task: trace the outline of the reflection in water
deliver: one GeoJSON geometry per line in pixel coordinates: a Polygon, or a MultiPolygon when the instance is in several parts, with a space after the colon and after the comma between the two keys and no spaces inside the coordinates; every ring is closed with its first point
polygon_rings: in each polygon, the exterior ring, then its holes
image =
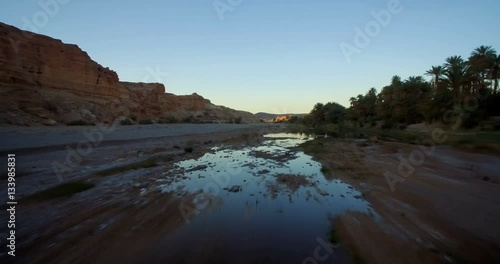
{"type": "MultiPolygon", "coordinates": [[[[377,218],[367,202],[361,199],[361,194],[349,185],[338,180],[328,181],[320,171],[321,165],[309,156],[290,149],[312,138],[304,135],[294,134],[273,134],[266,136],[266,140],[260,146],[238,148],[216,147],[197,160],[180,161],[172,170],[164,173],[169,177],[174,177],[176,181],[160,186],[164,192],[174,191],[191,193],[203,190],[204,197],[211,197],[208,201],[210,205],[174,234],[159,243],[162,252],[161,260],[206,263],[233,263],[243,259],[243,263],[271,262],[276,263],[300,263],[307,257],[311,256],[318,243],[317,237],[325,239],[330,226],[328,218],[342,213],[348,210],[365,212],[377,218]]],[[[340,263],[342,259],[337,256],[331,256],[325,263],[340,263]]]]}

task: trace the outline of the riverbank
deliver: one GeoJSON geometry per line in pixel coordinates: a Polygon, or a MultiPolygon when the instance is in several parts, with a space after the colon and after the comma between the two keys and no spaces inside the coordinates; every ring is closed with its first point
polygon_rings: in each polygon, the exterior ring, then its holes
{"type": "Polygon", "coordinates": [[[342,243],[350,246],[354,255],[366,263],[497,263],[500,259],[500,229],[497,224],[500,220],[500,157],[492,154],[475,153],[448,146],[423,147],[419,145],[387,141],[374,137],[370,140],[323,138],[308,142],[302,146],[305,152],[321,162],[324,166],[323,171],[333,179],[338,178],[356,187],[382,217],[381,222],[375,222],[372,218],[360,213],[349,213],[333,220],[338,228],[337,232],[342,243]]]}
{"type": "Polygon", "coordinates": [[[175,137],[179,137],[201,135],[215,135],[218,133],[224,133],[236,131],[255,130],[259,130],[272,127],[278,127],[263,123],[249,124],[219,124],[215,123],[199,124],[191,124],[187,123],[171,124],[132,125],[123,126],[117,122],[116,124],[89,126],[50,126],[30,127],[8,126],[0,126],[0,137],[2,141],[0,148],[0,153],[11,151],[16,151],[26,149],[32,150],[46,147],[50,147],[54,148],[77,143],[83,140],[92,141],[94,138],[99,139],[100,143],[113,145],[120,142],[129,143],[133,141],[156,139],[167,139],[175,137]]]}
{"type": "MultiPolygon", "coordinates": [[[[33,263],[55,262],[60,263],[73,263],[80,261],[110,263],[106,256],[120,256],[125,247],[132,256],[156,239],[184,224],[184,217],[179,209],[180,204],[191,205],[194,194],[181,193],[145,194],[144,190],[155,187],[157,178],[164,178],[163,174],[178,162],[199,157],[215,146],[223,144],[245,145],[258,144],[263,134],[283,131],[284,126],[264,124],[172,124],[168,125],[147,125],[119,126],[113,131],[101,130],[97,127],[39,127],[35,128],[13,127],[1,127],[3,153],[16,153],[16,192],[17,208],[16,237],[19,260],[28,259],[33,263]],[[125,237],[131,237],[126,245],[114,246],[125,237]]],[[[1,203],[5,205],[7,197],[6,188],[2,188],[1,203]]],[[[1,186],[7,186],[7,175],[2,175],[0,182],[1,186]]],[[[7,223],[7,214],[0,214],[0,222],[7,223]]],[[[0,259],[6,258],[6,248],[1,248],[0,259]]],[[[0,234],[6,233],[6,225],[0,227],[0,234]]]]}
{"type": "MultiPolygon", "coordinates": [[[[368,263],[493,263],[499,259],[500,229],[496,225],[500,219],[500,178],[499,157],[487,152],[476,153],[447,146],[437,146],[433,149],[413,144],[394,142],[399,136],[365,139],[318,138],[301,146],[316,161],[297,153],[295,148],[287,150],[288,141],[280,141],[280,135],[273,139],[261,136],[288,130],[287,126],[266,124],[252,125],[211,124],[201,125],[177,124],[121,127],[110,133],[95,134],[95,127],[58,127],[16,131],[11,127],[1,132],[10,135],[16,146],[12,151],[16,154],[16,188],[18,200],[16,230],[19,251],[33,263],[73,263],[79,261],[98,263],[141,261],[141,256],[151,257],[152,263],[162,262],[165,256],[181,260],[188,256],[202,264],[210,256],[227,259],[231,250],[235,249],[232,242],[218,247],[222,240],[231,241],[246,237],[249,244],[233,257],[252,256],[259,257],[271,252],[278,255],[283,246],[296,246],[287,257],[292,261],[301,257],[300,249],[311,255],[318,245],[316,238],[325,238],[329,223],[325,211],[337,216],[331,220],[342,247],[324,262],[347,263],[362,261],[368,263]],[[217,195],[209,199],[208,210],[198,213],[193,202],[214,175],[224,180],[224,171],[242,170],[230,185],[219,186],[217,195]],[[285,237],[292,234],[297,243],[272,243],[272,237],[279,229],[285,237]],[[422,164],[412,165],[409,154],[418,150],[424,153],[422,164]],[[365,199],[373,208],[369,213],[343,211],[366,206],[365,199]],[[197,256],[183,252],[171,255],[180,248],[191,252],[195,237],[197,256]],[[55,145],[49,142],[59,137],[69,143],[55,145]],[[190,225],[182,235],[177,231],[193,221],[199,222],[190,225]],[[352,250],[352,257],[342,255],[346,246],[352,250]],[[224,209],[230,211],[218,219],[217,213],[224,209]],[[208,226],[205,216],[210,214],[214,217],[208,226]],[[275,248],[263,248],[262,240],[275,248]],[[38,147],[29,147],[29,142],[38,142],[38,147]],[[227,168],[222,165],[234,163],[235,168],[227,168]],[[261,254],[252,253],[257,248],[262,248],[261,254]],[[83,144],[90,144],[86,154],[83,144]],[[191,190],[177,189],[187,185],[191,190]],[[232,226],[231,236],[225,230],[232,226]],[[276,149],[277,141],[284,145],[276,149]],[[179,164],[189,164],[180,169],[179,164]],[[224,222],[224,228],[217,227],[224,222]]],[[[6,178],[2,178],[0,184],[6,185],[6,178]]],[[[288,263],[284,257],[276,261],[288,263]]],[[[0,260],[7,253],[0,251],[0,260]]],[[[2,214],[0,222],[8,220],[2,214]]],[[[306,140],[300,136],[293,140],[306,140]]]]}

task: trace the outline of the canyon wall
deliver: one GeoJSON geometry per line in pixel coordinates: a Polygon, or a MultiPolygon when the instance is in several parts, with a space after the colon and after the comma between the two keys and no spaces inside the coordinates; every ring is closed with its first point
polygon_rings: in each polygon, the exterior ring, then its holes
{"type": "Polygon", "coordinates": [[[18,29],[0,22],[0,124],[23,125],[60,125],[84,123],[109,123],[119,117],[126,117],[133,121],[150,120],[154,122],[174,122],[178,121],[201,122],[226,122],[240,119],[246,123],[258,122],[259,118],[250,113],[213,105],[210,101],[195,93],[191,95],[179,96],[167,93],[163,84],[155,83],[142,83],[120,82],[117,73],[98,64],[76,45],[64,43],[60,40],[18,29]]]}
{"type": "Polygon", "coordinates": [[[116,72],[103,67],[91,59],[86,52],[82,51],[77,45],[65,44],[61,41],[49,37],[20,30],[14,27],[0,23],[0,65],[0,85],[20,87],[33,86],[66,90],[82,95],[97,96],[120,96],[120,83],[116,72]]]}

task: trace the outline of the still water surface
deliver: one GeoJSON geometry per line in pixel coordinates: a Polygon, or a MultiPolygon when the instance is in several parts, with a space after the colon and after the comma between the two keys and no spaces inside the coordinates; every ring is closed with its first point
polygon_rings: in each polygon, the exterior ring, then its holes
{"type": "Polygon", "coordinates": [[[314,138],[299,134],[273,134],[265,136],[264,141],[257,146],[236,148],[229,146],[216,147],[196,160],[187,160],[177,163],[172,170],[164,173],[170,177],[175,177],[177,181],[161,186],[163,192],[194,193],[204,189],[203,195],[198,195],[195,201],[198,209],[184,208],[186,215],[190,215],[185,225],[161,241],[154,251],[159,253],[151,261],[167,261],[164,263],[313,263],[315,249],[321,247],[320,255],[331,255],[325,260],[316,263],[349,263],[349,259],[342,248],[334,248],[332,253],[325,249],[325,243],[319,241],[328,241],[327,235],[332,226],[330,219],[347,211],[358,211],[367,213],[378,218],[368,202],[362,199],[361,194],[351,186],[339,180],[327,178],[321,173],[321,164],[294,147],[314,138]]]}

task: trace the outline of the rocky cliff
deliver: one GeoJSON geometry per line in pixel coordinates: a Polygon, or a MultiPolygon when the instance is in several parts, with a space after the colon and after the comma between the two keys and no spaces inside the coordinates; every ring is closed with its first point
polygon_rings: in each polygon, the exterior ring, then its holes
{"type": "Polygon", "coordinates": [[[258,122],[258,118],[251,113],[233,110],[225,107],[213,105],[210,101],[196,94],[181,96],[165,93],[165,85],[157,83],[140,83],[120,82],[117,73],[93,61],[88,54],[75,45],[65,44],[62,41],[45,36],[24,31],[0,22],[0,123],[18,125],[56,125],[110,122],[119,117],[126,117],[136,121],[147,120],[169,122],[181,121],[200,122],[225,122],[241,118],[243,123],[258,122]]]}
{"type": "Polygon", "coordinates": [[[65,44],[61,41],[49,37],[28,32],[0,23],[0,61],[1,65],[0,80],[0,85],[17,87],[34,86],[67,90],[85,96],[120,96],[120,86],[118,75],[113,71],[103,67],[94,61],[76,45],[65,44]]]}

